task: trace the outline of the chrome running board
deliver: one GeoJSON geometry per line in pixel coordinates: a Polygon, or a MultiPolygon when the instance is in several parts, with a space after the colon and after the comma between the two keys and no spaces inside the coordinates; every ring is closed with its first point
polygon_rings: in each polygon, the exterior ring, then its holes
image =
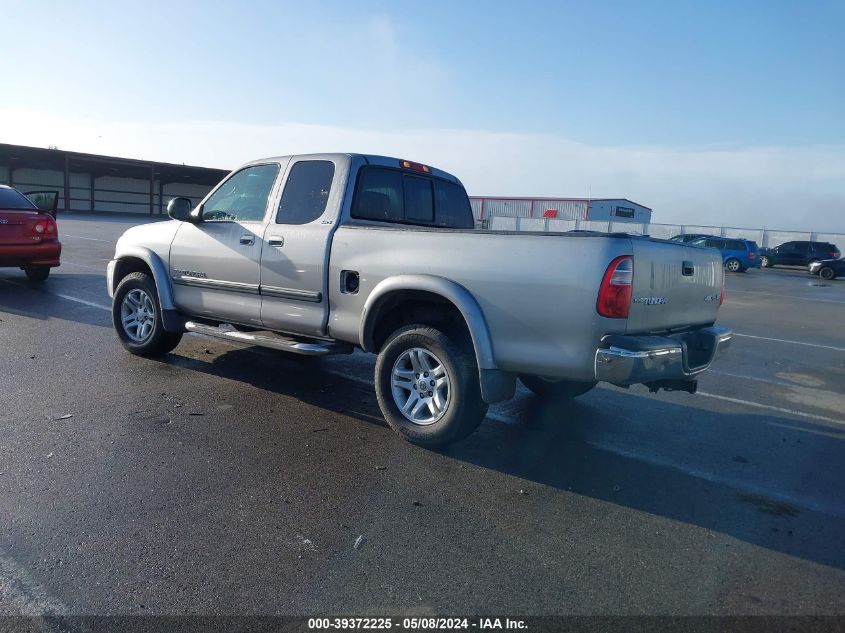
{"type": "Polygon", "coordinates": [[[217,326],[207,325],[190,321],[186,321],[184,326],[187,331],[248,345],[254,345],[302,355],[315,356],[338,354],[349,354],[354,350],[352,345],[330,341],[310,340],[299,340],[271,332],[242,332],[228,324],[217,326]]]}

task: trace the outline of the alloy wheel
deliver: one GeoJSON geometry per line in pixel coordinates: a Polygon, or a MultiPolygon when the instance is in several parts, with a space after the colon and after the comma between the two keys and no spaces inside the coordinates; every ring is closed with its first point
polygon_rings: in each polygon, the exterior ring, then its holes
{"type": "Polygon", "coordinates": [[[425,426],[435,423],[445,415],[450,403],[450,379],[445,366],[435,354],[423,348],[412,348],[403,352],[395,361],[391,375],[391,390],[395,404],[404,417],[415,424],[425,426]]]}
{"type": "Polygon", "coordinates": [[[151,298],[144,290],[136,288],[131,290],[125,295],[121,304],[121,322],[125,333],[134,343],[142,343],[148,339],[152,333],[155,322],[155,307],[151,298]]]}

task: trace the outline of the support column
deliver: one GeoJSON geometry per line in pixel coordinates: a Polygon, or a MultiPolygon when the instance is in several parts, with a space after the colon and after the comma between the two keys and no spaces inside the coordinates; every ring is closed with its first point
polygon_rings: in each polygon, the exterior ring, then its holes
{"type": "Polygon", "coordinates": [[[64,197],[64,211],[69,212],[71,207],[70,198],[70,164],[69,154],[65,153],[63,181],[64,197]]]}
{"type": "Polygon", "coordinates": [[[153,215],[155,211],[155,189],[154,170],[154,166],[152,163],[150,166],[149,195],[149,214],[153,215]]]}

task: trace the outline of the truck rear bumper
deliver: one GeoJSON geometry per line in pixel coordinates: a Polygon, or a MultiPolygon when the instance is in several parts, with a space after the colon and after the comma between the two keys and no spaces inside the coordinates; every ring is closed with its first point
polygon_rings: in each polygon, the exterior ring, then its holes
{"type": "Polygon", "coordinates": [[[604,337],[601,347],[595,353],[595,379],[622,386],[645,383],[663,386],[680,381],[691,381],[727,350],[734,334],[726,328],[713,326],[667,337],[646,335],[639,336],[611,335],[604,337]]]}

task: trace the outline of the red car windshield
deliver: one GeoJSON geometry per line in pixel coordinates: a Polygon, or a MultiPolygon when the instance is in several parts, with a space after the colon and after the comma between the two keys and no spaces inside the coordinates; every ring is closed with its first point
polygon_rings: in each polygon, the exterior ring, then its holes
{"type": "Polygon", "coordinates": [[[21,210],[29,211],[38,208],[22,194],[15,189],[7,188],[0,188],[0,210],[9,211],[21,210]]]}

